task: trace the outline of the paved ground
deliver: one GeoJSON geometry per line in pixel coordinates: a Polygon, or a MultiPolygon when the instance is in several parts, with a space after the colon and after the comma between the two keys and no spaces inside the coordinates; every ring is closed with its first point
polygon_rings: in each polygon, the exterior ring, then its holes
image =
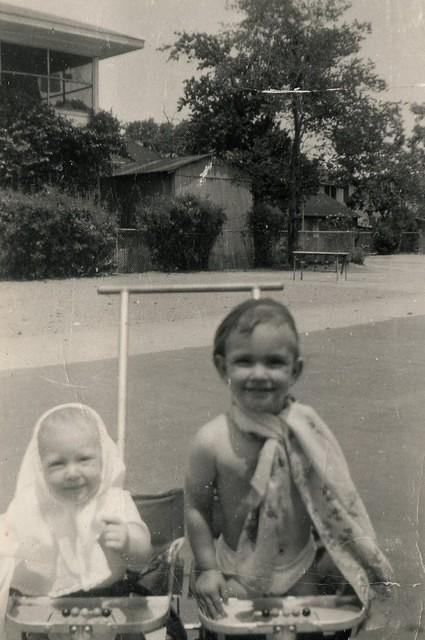
{"type": "MultiPolygon", "coordinates": [[[[292,307],[303,333],[302,340],[306,362],[305,373],[295,389],[299,398],[314,405],[333,428],[348,458],[353,476],[376,526],[380,541],[392,560],[400,586],[398,606],[392,622],[401,624],[398,630],[375,636],[417,640],[425,634],[419,622],[425,582],[417,551],[417,507],[424,457],[423,403],[425,310],[423,290],[425,258],[420,255],[369,259],[365,268],[353,268],[348,281],[335,282],[331,274],[308,273],[306,280],[293,282],[286,273],[255,273],[255,280],[284,280],[285,291],[281,296],[292,307]]],[[[0,301],[4,316],[0,331],[2,428],[0,432],[0,460],[2,472],[0,511],[10,499],[19,461],[37,415],[53,403],[79,399],[95,406],[112,426],[116,409],[116,363],[114,357],[116,346],[117,301],[95,295],[96,280],[43,283],[0,283],[0,301]]],[[[214,328],[224,311],[244,296],[240,294],[205,294],[196,297],[158,296],[132,302],[132,351],[129,382],[128,480],[131,490],[156,491],[181,485],[188,443],[200,424],[222,409],[228,399],[210,363],[210,345],[214,328]]],[[[146,274],[142,281],[156,282],[252,280],[253,273],[177,275],[146,274]]]]}

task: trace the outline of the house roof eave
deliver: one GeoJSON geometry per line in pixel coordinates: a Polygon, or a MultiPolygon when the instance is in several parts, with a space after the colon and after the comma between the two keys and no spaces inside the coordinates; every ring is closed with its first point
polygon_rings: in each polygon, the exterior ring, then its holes
{"type": "Polygon", "coordinates": [[[131,175],[157,173],[173,173],[179,168],[212,156],[209,154],[203,154],[201,155],[186,156],[172,159],[168,158],[159,160],[155,160],[145,163],[132,163],[116,168],[113,172],[112,177],[117,177],[131,175]]]}
{"type": "Polygon", "coordinates": [[[129,36],[93,25],[68,19],[52,14],[45,13],[22,7],[15,6],[0,2],[0,40],[16,44],[41,48],[50,48],[65,52],[103,59],[142,49],[144,45],[144,39],[129,36]]]}
{"type": "Polygon", "coordinates": [[[351,209],[344,204],[322,193],[321,193],[308,197],[304,205],[304,217],[359,217],[361,214],[351,209]]]}

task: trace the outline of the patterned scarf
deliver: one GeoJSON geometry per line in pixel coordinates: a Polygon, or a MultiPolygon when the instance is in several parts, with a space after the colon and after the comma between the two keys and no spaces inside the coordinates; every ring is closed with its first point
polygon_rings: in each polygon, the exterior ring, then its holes
{"type": "Polygon", "coordinates": [[[353,483],[342,451],[331,431],[312,408],[291,400],[280,415],[245,413],[237,404],[233,405],[228,417],[241,431],[265,438],[251,483],[251,490],[247,498],[249,511],[237,548],[237,562],[243,576],[254,576],[255,588],[268,592],[279,549],[284,543],[285,522],[290,505],[289,494],[291,478],[299,493],[313,524],[332,559],[347,581],[352,586],[363,605],[367,606],[376,594],[388,596],[388,584],[392,571],[390,564],[377,545],[375,534],[364,505],[353,483]],[[256,529],[256,538],[253,544],[253,529],[256,529]]]}

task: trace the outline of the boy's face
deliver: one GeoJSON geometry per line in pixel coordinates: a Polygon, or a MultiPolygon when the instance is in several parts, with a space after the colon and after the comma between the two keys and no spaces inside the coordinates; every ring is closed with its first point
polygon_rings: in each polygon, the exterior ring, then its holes
{"type": "Polygon", "coordinates": [[[231,391],[242,408],[248,411],[273,413],[278,414],[283,408],[290,388],[301,372],[302,362],[296,355],[297,351],[296,337],[288,325],[279,325],[269,322],[258,324],[250,334],[233,331],[227,339],[225,357],[217,356],[216,364],[222,376],[230,385],[231,391]]]}
{"type": "Polygon", "coordinates": [[[82,504],[92,497],[100,487],[102,468],[101,449],[98,434],[90,425],[74,423],[70,424],[63,424],[46,425],[41,431],[39,437],[39,451],[44,477],[51,493],[60,500],[76,504],[82,504]]]}

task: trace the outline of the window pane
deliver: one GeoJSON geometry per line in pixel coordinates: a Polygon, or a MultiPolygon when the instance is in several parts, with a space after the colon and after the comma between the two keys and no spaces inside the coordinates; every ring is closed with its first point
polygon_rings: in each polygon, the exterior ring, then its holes
{"type": "Polygon", "coordinates": [[[3,72],[1,75],[1,84],[17,97],[24,95],[32,100],[39,101],[44,97],[40,89],[40,78],[35,77],[35,76],[15,74],[11,72],[3,72]]]}
{"type": "Polygon", "coordinates": [[[43,74],[47,74],[47,50],[1,42],[1,65],[2,71],[13,71],[22,73],[43,74]]]}
{"type": "Polygon", "coordinates": [[[47,101],[55,107],[69,110],[90,111],[93,107],[93,64],[92,59],[88,57],[54,51],[48,53],[48,49],[40,49],[1,42],[1,83],[18,94],[24,93],[37,100],[47,101]]]}
{"type": "Polygon", "coordinates": [[[55,51],[50,51],[50,103],[57,107],[67,109],[89,111],[93,106],[92,86],[93,80],[93,64],[91,59],[83,56],[55,51]]]}
{"type": "Polygon", "coordinates": [[[54,51],[50,51],[50,74],[56,76],[63,78],[67,80],[72,80],[90,85],[92,85],[93,80],[92,63],[91,59],[83,56],[54,51]]]}
{"type": "Polygon", "coordinates": [[[58,108],[62,108],[66,110],[90,111],[92,107],[92,88],[81,88],[81,85],[76,83],[62,82],[62,90],[53,92],[52,89],[56,89],[56,82],[51,80],[50,104],[58,108]],[[55,82],[54,86],[52,82],[55,82]]]}

